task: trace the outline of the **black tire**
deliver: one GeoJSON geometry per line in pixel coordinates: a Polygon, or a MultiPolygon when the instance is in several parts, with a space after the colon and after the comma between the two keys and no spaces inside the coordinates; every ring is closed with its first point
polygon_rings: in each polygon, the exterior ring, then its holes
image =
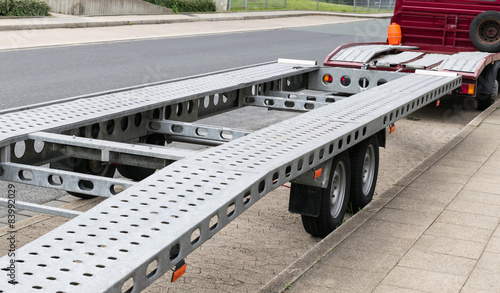
{"type": "Polygon", "coordinates": [[[481,111],[485,110],[486,109],[494,103],[497,98],[498,95],[499,85],[497,80],[494,81],[493,91],[492,93],[488,95],[484,95],[478,94],[477,99],[476,97],[477,103],[477,109],[481,111]]]}
{"type": "MultiPolygon", "coordinates": [[[[156,169],[147,168],[127,165],[118,165],[117,168],[119,173],[123,176],[127,178],[131,179],[135,181],[140,181],[152,175],[156,170],[156,169]]],[[[159,145],[165,145],[165,137],[161,134],[151,134],[151,135],[141,138],[141,142],[150,144],[159,145]]]]}
{"type": "Polygon", "coordinates": [[[356,146],[351,151],[351,179],[350,200],[350,204],[349,208],[352,209],[352,213],[355,213],[367,205],[373,199],[378,175],[379,161],[379,144],[377,136],[373,135],[356,146]]]}
{"type": "Polygon", "coordinates": [[[349,153],[345,152],[333,158],[330,180],[327,188],[321,189],[322,194],[321,207],[319,217],[314,217],[302,215],[302,221],[305,231],[315,237],[325,237],[342,224],[349,199],[350,185],[350,177],[351,171],[349,153]]]}
{"type": "MultiPolygon", "coordinates": [[[[74,159],[75,165],[73,169],[74,172],[80,173],[100,176],[105,177],[109,177],[109,178],[113,177],[116,169],[114,165],[107,163],[99,161],[92,160],[88,160],[74,159]]],[[[96,196],[68,191],[67,193],[73,196],[78,197],[84,199],[90,199],[96,196]]],[[[86,183],[81,183],[84,185],[86,183]]],[[[87,186],[90,188],[92,186],[87,186]]]]}
{"type": "Polygon", "coordinates": [[[469,29],[469,35],[472,42],[477,49],[484,52],[500,52],[500,13],[496,11],[486,11],[476,16],[472,22],[469,29]]]}

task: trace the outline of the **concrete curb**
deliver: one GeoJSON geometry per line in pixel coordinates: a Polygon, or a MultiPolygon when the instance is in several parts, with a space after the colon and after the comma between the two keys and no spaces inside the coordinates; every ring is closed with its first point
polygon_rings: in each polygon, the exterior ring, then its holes
{"type": "MultiPolygon", "coordinates": [[[[353,17],[379,19],[389,18],[392,16],[387,13],[375,14],[336,13],[334,12],[317,12],[279,13],[265,12],[258,14],[249,15],[245,13],[229,13],[215,14],[211,17],[207,14],[196,14],[170,15],[164,18],[119,20],[113,20],[114,16],[104,17],[100,17],[109,20],[97,21],[89,20],[90,16],[85,19],[76,21],[71,20],[66,22],[54,23],[48,23],[51,19],[58,19],[53,17],[49,18],[33,18],[33,23],[19,24],[8,24],[2,25],[2,19],[0,19],[0,31],[30,30],[41,29],[70,28],[87,28],[100,27],[121,26],[134,25],[161,24],[199,22],[233,21],[267,19],[312,16],[322,16],[353,17]],[[40,23],[34,23],[37,19],[40,23]]],[[[12,18],[8,18],[7,20],[12,20],[12,18]]],[[[151,16],[143,16],[148,18],[151,16]]]]}
{"type": "Polygon", "coordinates": [[[292,284],[299,280],[301,276],[327,255],[334,250],[334,248],[342,242],[356,230],[379,211],[425,171],[433,165],[462,141],[492,113],[500,106],[500,99],[472,120],[461,132],[445,145],[407,173],[393,186],[343,224],[291,264],[288,267],[265,284],[258,292],[271,293],[284,292],[287,286],[292,284]]]}

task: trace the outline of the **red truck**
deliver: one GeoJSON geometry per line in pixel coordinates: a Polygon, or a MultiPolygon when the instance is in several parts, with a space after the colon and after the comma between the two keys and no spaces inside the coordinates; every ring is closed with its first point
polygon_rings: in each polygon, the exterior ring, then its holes
{"type": "MultiPolygon", "coordinates": [[[[329,66],[405,72],[413,72],[418,69],[448,72],[455,72],[462,75],[463,86],[452,94],[476,97],[478,109],[482,110],[490,106],[497,99],[498,92],[500,49],[500,1],[494,0],[464,0],[460,1],[442,0],[397,0],[394,14],[390,22],[400,25],[402,33],[402,41],[400,46],[389,46],[388,43],[352,44],[340,46],[327,56],[324,65],[329,66]]],[[[352,78],[348,76],[342,76],[339,80],[331,82],[339,82],[345,86],[349,86],[352,78]]],[[[362,79],[355,83],[362,87],[367,86],[367,79],[362,79]]],[[[377,84],[385,82],[381,80],[377,84]]]]}

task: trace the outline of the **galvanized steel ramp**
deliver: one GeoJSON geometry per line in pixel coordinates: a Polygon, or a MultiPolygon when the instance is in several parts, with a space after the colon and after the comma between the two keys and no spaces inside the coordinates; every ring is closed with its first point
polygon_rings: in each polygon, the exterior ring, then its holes
{"type": "MultiPolygon", "coordinates": [[[[133,279],[133,287],[130,292],[139,292],[174,266],[267,193],[345,150],[460,86],[461,77],[412,74],[399,79],[271,126],[220,146],[211,148],[172,164],[63,225],[21,248],[16,252],[17,276],[18,285],[9,285],[6,273],[0,275],[0,286],[4,292],[122,292],[125,281],[133,279]]],[[[37,127],[4,133],[4,140],[10,140],[10,136],[25,136],[31,131],[41,131],[37,127]]],[[[0,267],[5,268],[9,266],[10,259],[6,256],[0,260],[0,267]]],[[[159,104],[161,99],[153,99],[145,104],[159,104]]],[[[54,122],[49,128],[64,127],[54,122]]],[[[297,70],[298,65],[290,66],[286,70],[297,70]]]]}

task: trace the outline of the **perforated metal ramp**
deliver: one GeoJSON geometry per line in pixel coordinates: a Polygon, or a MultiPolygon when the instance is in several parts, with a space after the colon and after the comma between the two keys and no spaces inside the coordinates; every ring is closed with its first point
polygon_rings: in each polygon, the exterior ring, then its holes
{"type": "Polygon", "coordinates": [[[488,57],[492,55],[491,53],[481,52],[461,52],[450,56],[443,61],[439,67],[440,70],[447,70],[461,72],[467,72],[474,73],[478,69],[480,64],[488,57]]]}
{"type": "MultiPolygon", "coordinates": [[[[358,142],[460,86],[461,77],[419,75],[413,74],[261,130],[220,146],[209,149],[194,156],[177,162],[157,172],[153,175],[18,250],[18,285],[6,286],[8,279],[5,273],[0,275],[0,283],[5,292],[121,292],[123,283],[132,277],[134,281],[133,292],[139,292],[198,247],[267,193],[312,168],[324,162],[358,142]],[[155,270],[147,271],[147,266],[158,264],[155,270]]],[[[7,267],[10,259],[4,256],[0,261],[0,267],[7,267]]],[[[289,67],[279,70],[295,70],[289,67]]],[[[8,135],[20,135],[15,131],[8,135]]]]}
{"type": "Polygon", "coordinates": [[[403,52],[398,54],[388,55],[382,56],[381,58],[377,58],[377,66],[383,66],[388,67],[394,65],[398,65],[409,61],[419,57],[423,55],[425,53],[418,52],[414,52],[406,51],[408,52],[403,52]]]}
{"type": "Polygon", "coordinates": [[[354,62],[365,63],[370,61],[376,55],[396,49],[418,49],[418,47],[410,46],[404,46],[382,45],[363,45],[361,46],[357,46],[345,48],[342,49],[330,58],[330,61],[335,61],[354,62]]]}
{"type": "Polygon", "coordinates": [[[451,55],[441,54],[426,54],[421,58],[416,60],[408,63],[404,65],[406,68],[419,69],[423,69],[431,67],[437,65],[450,56],[451,55]]]}

